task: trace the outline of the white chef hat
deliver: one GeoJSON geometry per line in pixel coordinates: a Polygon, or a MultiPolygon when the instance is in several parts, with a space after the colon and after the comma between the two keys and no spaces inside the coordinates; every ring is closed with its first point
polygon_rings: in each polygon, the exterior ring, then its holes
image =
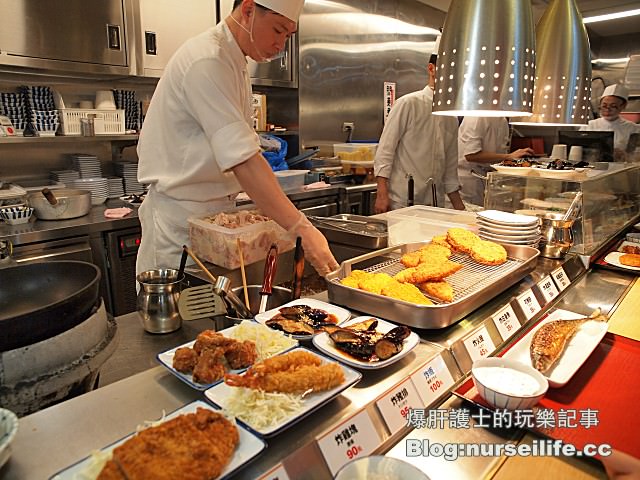
{"type": "Polygon", "coordinates": [[[255,0],[255,3],[260,5],[280,14],[293,21],[297,22],[304,4],[304,0],[255,0]]]}
{"type": "Polygon", "coordinates": [[[601,99],[607,96],[615,96],[620,98],[627,102],[629,96],[629,92],[627,88],[620,84],[613,84],[606,87],[601,97],[601,99]]]}

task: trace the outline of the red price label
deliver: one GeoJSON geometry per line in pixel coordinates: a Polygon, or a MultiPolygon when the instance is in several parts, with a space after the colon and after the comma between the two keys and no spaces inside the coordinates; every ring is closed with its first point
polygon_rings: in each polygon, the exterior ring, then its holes
{"type": "Polygon", "coordinates": [[[432,392],[436,392],[439,388],[443,386],[444,384],[441,380],[437,379],[431,383],[429,388],[432,392]]]}
{"type": "Polygon", "coordinates": [[[346,454],[348,459],[353,459],[363,452],[363,448],[359,445],[355,445],[348,449],[346,454]]]}
{"type": "Polygon", "coordinates": [[[403,418],[406,418],[409,412],[410,408],[409,406],[406,406],[400,410],[400,414],[401,414],[403,418]]]}

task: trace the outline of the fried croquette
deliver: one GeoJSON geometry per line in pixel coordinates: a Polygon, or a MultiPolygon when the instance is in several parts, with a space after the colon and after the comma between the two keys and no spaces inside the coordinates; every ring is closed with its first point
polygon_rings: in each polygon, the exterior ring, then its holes
{"type": "Polygon", "coordinates": [[[400,262],[406,267],[415,267],[422,263],[433,261],[441,258],[448,259],[452,254],[451,249],[442,245],[432,244],[428,244],[413,252],[408,253],[402,256],[400,262]]]}
{"type": "Polygon", "coordinates": [[[384,288],[382,294],[388,297],[393,298],[420,305],[433,305],[432,301],[425,297],[415,285],[408,283],[393,282],[393,283],[384,288]]]}
{"type": "Polygon", "coordinates": [[[448,276],[453,274],[462,268],[464,265],[445,259],[438,259],[432,263],[421,263],[416,267],[404,269],[393,277],[400,282],[407,283],[417,284],[429,281],[439,281],[448,276]]]}
{"type": "Polygon", "coordinates": [[[630,266],[633,267],[640,267],[640,255],[636,254],[625,254],[620,256],[619,261],[624,265],[630,266]]]}
{"type": "Polygon", "coordinates": [[[444,302],[452,302],[454,297],[454,289],[448,282],[444,281],[437,281],[433,282],[424,282],[417,285],[419,289],[423,291],[432,297],[444,302]]]}
{"type": "Polygon", "coordinates": [[[450,228],[447,232],[447,242],[452,246],[455,251],[466,253],[470,253],[475,243],[481,240],[476,234],[468,230],[461,228],[450,228]]]}
{"type": "Polygon", "coordinates": [[[495,242],[484,240],[480,240],[472,246],[470,254],[472,259],[481,264],[493,266],[502,264],[507,261],[507,252],[503,246],[495,242]]]}

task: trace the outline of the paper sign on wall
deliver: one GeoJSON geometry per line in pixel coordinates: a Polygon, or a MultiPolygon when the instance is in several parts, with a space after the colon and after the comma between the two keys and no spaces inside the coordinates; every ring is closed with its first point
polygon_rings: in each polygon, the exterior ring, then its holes
{"type": "Polygon", "coordinates": [[[396,95],[396,82],[384,82],[384,113],[383,120],[385,124],[392,107],[395,103],[396,95]]]}

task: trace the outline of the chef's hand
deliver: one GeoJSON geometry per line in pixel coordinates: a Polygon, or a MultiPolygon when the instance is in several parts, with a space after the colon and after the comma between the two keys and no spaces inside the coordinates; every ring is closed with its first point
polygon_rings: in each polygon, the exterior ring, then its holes
{"type": "Polygon", "coordinates": [[[390,207],[390,201],[388,195],[378,192],[375,203],[374,208],[376,214],[384,213],[389,211],[390,207]]]}
{"type": "Polygon", "coordinates": [[[519,149],[515,151],[508,154],[509,158],[520,158],[533,155],[536,154],[534,150],[530,148],[522,148],[524,149],[519,149]]]}
{"type": "Polygon", "coordinates": [[[318,229],[314,227],[304,214],[300,213],[300,218],[289,230],[290,235],[301,237],[306,259],[322,277],[335,270],[340,267],[329,248],[327,240],[318,229]]]}

